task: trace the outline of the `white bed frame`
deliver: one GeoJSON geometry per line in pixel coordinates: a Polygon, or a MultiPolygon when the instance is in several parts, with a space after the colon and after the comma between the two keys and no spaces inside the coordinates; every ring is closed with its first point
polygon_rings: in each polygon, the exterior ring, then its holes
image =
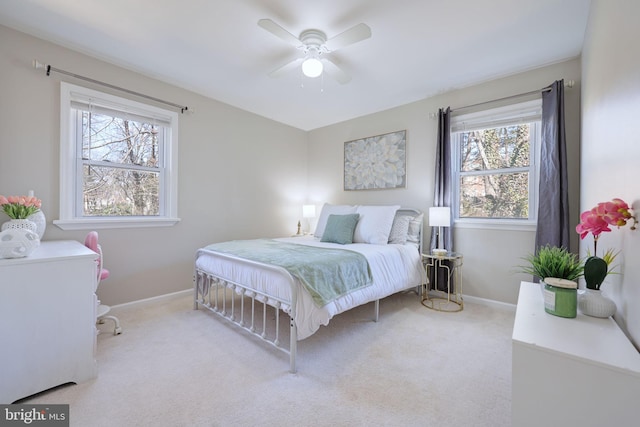
{"type": "MultiPolygon", "coordinates": [[[[196,267],[194,275],[194,309],[205,308],[290,356],[290,373],[296,373],[297,339],[297,328],[295,322],[298,285],[294,277],[283,268],[261,263],[246,259],[242,259],[221,253],[216,253],[217,257],[232,259],[235,263],[248,266],[259,266],[263,269],[269,269],[285,275],[290,286],[291,301],[254,289],[251,284],[244,284],[231,281],[196,267]],[[290,328],[288,349],[280,339],[280,312],[283,307],[291,307],[288,314],[290,328]],[[267,330],[267,315],[268,305],[274,309],[275,317],[275,325],[267,330]],[[245,312],[248,307],[249,311],[249,316],[245,316],[245,312]],[[251,305],[246,307],[248,301],[251,305]]],[[[396,215],[401,214],[420,215],[420,211],[404,208],[399,210],[396,215]]],[[[379,320],[379,299],[375,299],[374,304],[374,322],[379,320]]],[[[419,231],[418,250],[422,254],[422,240],[423,230],[422,224],[419,231]]]]}

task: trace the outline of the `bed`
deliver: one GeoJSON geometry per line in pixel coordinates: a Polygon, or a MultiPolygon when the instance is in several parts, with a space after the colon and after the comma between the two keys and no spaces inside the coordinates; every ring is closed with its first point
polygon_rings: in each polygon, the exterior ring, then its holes
{"type": "Polygon", "coordinates": [[[207,309],[289,355],[291,372],[296,372],[297,342],[310,336],[334,316],[363,304],[374,302],[374,320],[378,320],[380,299],[401,291],[420,288],[424,281],[424,271],[421,259],[422,225],[423,216],[420,211],[394,206],[357,206],[324,204],[314,234],[308,236],[213,243],[196,251],[194,282],[194,309],[207,309]],[[339,272],[307,272],[317,264],[328,265],[339,272]],[[302,268],[291,267],[295,256],[308,260],[302,268]],[[356,262],[364,260],[365,267],[347,267],[339,262],[356,262]],[[262,255],[262,249],[291,251],[276,255],[262,255]],[[320,284],[320,292],[310,286],[329,277],[332,285],[320,284]],[[288,324],[288,338],[281,327],[281,315],[288,324]],[[351,232],[353,242],[341,240],[351,232]],[[333,276],[346,272],[346,278],[333,276]],[[326,291],[327,287],[337,288],[331,292],[326,291]],[[341,228],[347,222],[346,231],[341,228]],[[311,279],[303,274],[312,274],[311,279]],[[343,281],[345,288],[338,286],[343,281]]]}

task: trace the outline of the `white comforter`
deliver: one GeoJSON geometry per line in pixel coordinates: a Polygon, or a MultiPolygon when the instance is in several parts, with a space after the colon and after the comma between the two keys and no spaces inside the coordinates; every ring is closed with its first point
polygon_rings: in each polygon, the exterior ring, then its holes
{"type": "MultiPolygon", "coordinates": [[[[258,263],[236,263],[230,256],[220,257],[214,253],[204,250],[197,251],[196,268],[244,285],[287,301],[291,300],[291,280],[297,288],[297,299],[295,321],[299,340],[307,338],[319,329],[320,325],[327,325],[333,316],[357,306],[388,296],[399,291],[420,285],[423,281],[424,272],[421,261],[421,257],[415,246],[390,244],[386,245],[358,244],[343,245],[321,242],[312,236],[275,239],[282,241],[313,246],[352,250],[363,254],[369,262],[373,279],[373,284],[345,295],[329,303],[323,307],[318,307],[300,282],[280,268],[266,268],[258,263]]],[[[283,306],[283,310],[290,314],[290,306],[283,306]]]]}

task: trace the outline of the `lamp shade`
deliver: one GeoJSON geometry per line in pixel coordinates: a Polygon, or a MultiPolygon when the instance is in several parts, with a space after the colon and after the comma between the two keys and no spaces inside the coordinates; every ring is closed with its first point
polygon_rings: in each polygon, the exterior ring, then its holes
{"type": "Polygon", "coordinates": [[[314,218],[316,215],[315,205],[303,205],[303,218],[314,218]]]}
{"type": "Polygon", "coordinates": [[[450,214],[450,207],[429,207],[429,226],[436,227],[449,227],[451,219],[450,214]]]}

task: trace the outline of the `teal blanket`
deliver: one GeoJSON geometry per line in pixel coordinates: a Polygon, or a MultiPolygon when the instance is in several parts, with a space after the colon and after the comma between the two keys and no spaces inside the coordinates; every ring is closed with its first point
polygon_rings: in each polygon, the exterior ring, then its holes
{"type": "Polygon", "coordinates": [[[230,254],[239,257],[281,267],[285,269],[302,283],[312,296],[315,303],[321,307],[341,296],[351,291],[365,287],[372,283],[371,271],[367,259],[361,254],[353,251],[341,249],[321,248],[267,239],[237,240],[208,245],[203,249],[230,254]]]}

